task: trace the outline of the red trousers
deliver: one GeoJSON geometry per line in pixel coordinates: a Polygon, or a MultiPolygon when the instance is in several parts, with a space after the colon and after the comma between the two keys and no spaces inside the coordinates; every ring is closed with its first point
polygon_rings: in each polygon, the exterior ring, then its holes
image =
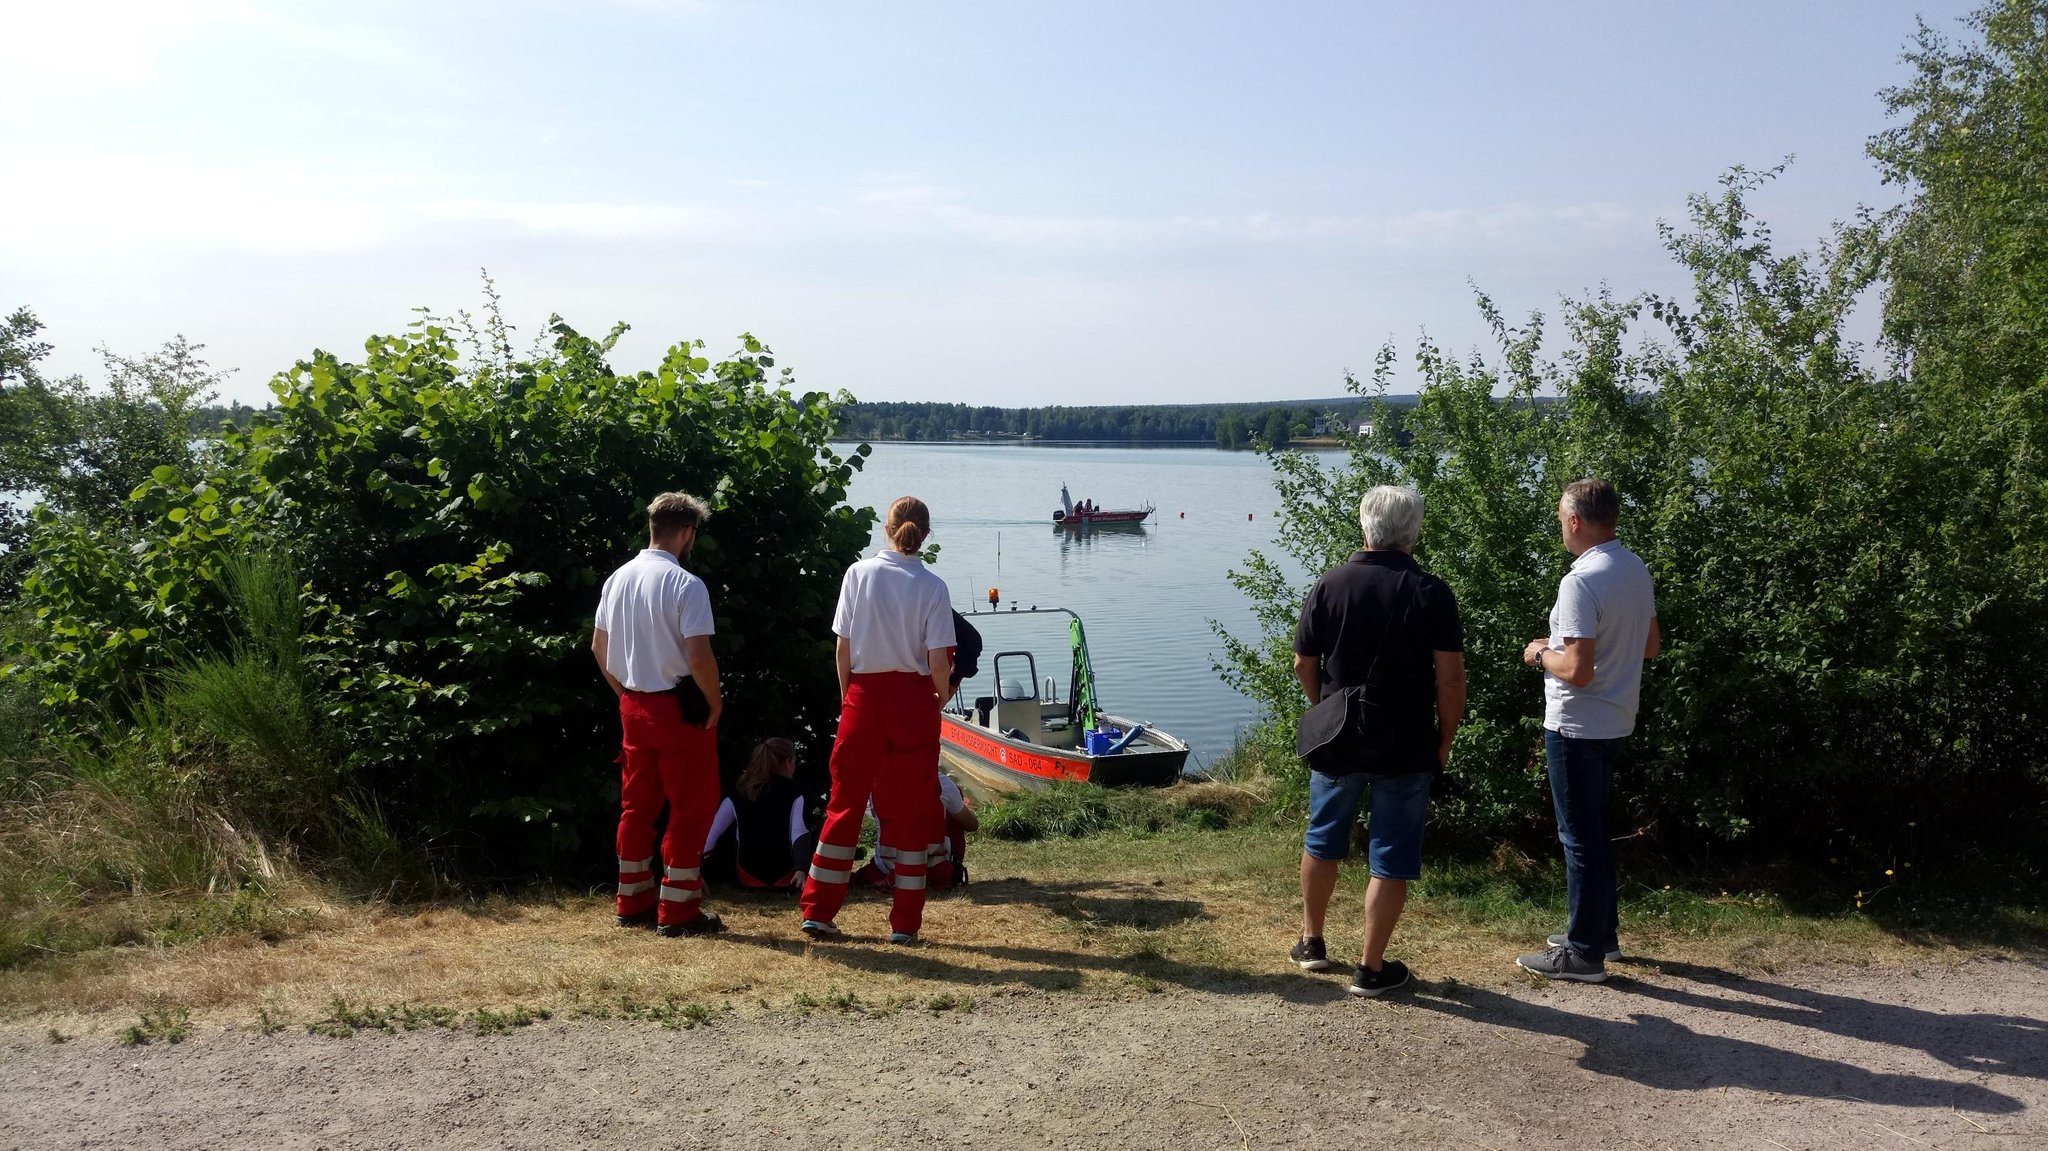
{"type": "Polygon", "coordinates": [[[847,895],[862,821],[871,797],[885,846],[895,851],[896,863],[890,922],[894,932],[917,933],[925,904],[928,846],[944,832],[932,823],[939,757],[939,703],[929,676],[892,672],[853,675],[845,700],[830,761],[832,785],[816,851],[800,901],[804,919],[833,920],[847,895]]]}
{"type": "MultiPolygon", "coordinates": [[[[950,824],[942,801],[934,799],[933,826],[938,829],[938,836],[927,848],[927,891],[948,891],[958,885],[959,868],[964,865],[966,846],[965,832],[950,824]]],[[[893,870],[896,852],[885,844],[880,844],[875,858],[855,873],[854,882],[877,891],[893,886],[893,875],[878,864],[885,859],[893,870]]]]}
{"type": "Polygon", "coordinates": [[[677,926],[695,920],[701,912],[701,857],[705,839],[721,799],[715,730],[684,724],[674,695],[628,691],[619,699],[622,735],[622,805],[616,844],[619,872],[615,912],[621,916],[639,915],[658,905],[657,922],[677,926]],[[665,800],[670,811],[661,853],[664,866],[657,896],[653,854],[653,827],[665,800]]]}

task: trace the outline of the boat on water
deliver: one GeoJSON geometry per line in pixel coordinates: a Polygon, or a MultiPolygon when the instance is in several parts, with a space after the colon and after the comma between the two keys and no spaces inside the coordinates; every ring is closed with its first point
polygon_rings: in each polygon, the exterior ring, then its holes
{"type": "Polygon", "coordinates": [[[1163,786],[1178,780],[1190,752],[1185,742],[1147,723],[1100,710],[1084,628],[1079,616],[1067,608],[1034,609],[967,613],[965,617],[985,634],[1002,620],[1036,616],[1065,616],[1068,621],[1070,672],[1064,699],[1053,676],[1040,677],[1035,654],[1026,650],[997,650],[990,661],[996,693],[967,700],[957,695],[941,714],[941,759],[960,781],[986,793],[1002,794],[1068,780],[1108,786],[1163,786]]]}
{"type": "Polygon", "coordinates": [[[1156,508],[1150,502],[1136,509],[1108,509],[1097,507],[1091,499],[1076,505],[1072,500],[1067,485],[1061,484],[1061,507],[1052,511],[1052,522],[1056,525],[1076,527],[1142,523],[1156,508]]]}

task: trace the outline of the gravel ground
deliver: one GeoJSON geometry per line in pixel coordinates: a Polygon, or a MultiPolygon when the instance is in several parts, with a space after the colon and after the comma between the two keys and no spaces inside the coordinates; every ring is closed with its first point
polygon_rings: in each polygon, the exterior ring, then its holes
{"type": "Polygon", "coordinates": [[[42,1024],[0,1027],[0,1148],[666,1148],[670,1147],[1215,1148],[1288,1147],[1625,1148],[2048,1147],[2048,962],[1985,961],[1915,970],[1814,970],[1755,979],[1675,963],[1634,963],[1604,986],[1429,987],[1371,1002],[1346,999],[1341,978],[1305,976],[1281,994],[1174,991],[1116,999],[1054,993],[983,999],[972,1012],[726,1016],[693,1031],[644,1024],[552,1021],[502,1036],[425,1032],[329,1039],[295,1029],[270,1035],[200,1026],[179,1045],[121,1048],[103,1034],[52,1045],[42,1024]]]}

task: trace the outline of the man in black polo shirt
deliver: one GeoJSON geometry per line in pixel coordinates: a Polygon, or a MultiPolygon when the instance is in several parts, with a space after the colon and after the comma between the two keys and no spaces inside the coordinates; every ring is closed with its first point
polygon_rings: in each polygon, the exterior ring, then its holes
{"type": "Polygon", "coordinates": [[[1307,597],[1293,643],[1296,673],[1312,706],[1330,693],[1361,686],[1370,706],[1370,749],[1335,762],[1316,762],[1310,781],[1310,815],[1300,873],[1304,905],[1303,931],[1290,956],[1305,971],[1329,967],[1323,934],[1325,916],[1359,808],[1369,791],[1370,880],[1365,901],[1366,928],[1362,955],[1349,991],[1370,998],[1408,982],[1406,964],[1383,959],[1387,944],[1405,904],[1408,881],[1419,878],[1424,820],[1432,775],[1446,764],[1465,702],[1462,630],[1454,595],[1443,581],[1421,570],[1411,556],[1420,534],[1424,503],[1412,489],[1381,485],[1366,493],[1359,506],[1365,549],[1321,576],[1307,597]]]}

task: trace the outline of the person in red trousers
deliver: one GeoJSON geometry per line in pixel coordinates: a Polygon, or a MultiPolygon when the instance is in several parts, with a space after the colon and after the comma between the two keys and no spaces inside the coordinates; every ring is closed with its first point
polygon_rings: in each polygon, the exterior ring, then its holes
{"type": "Polygon", "coordinates": [[[665,936],[706,934],[724,929],[720,916],[702,909],[701,854],[721,796],[715,732],[722,708],[717,665],[709,643],[714,630],[710,598],[704,583],[682,567],[709,512],[702,500],[673,491],[656,496],[647,509],[649,546],[612,574],[604,584],[594,624],[592,651],[608,683],[618,696],[622,733],[621,815],[617,831],[618,884],[615,911],[619,927],[654,925],[665,936]],[[654,875],[653,826],[665,800],[669,808],[659,884],[654,875]]]}
{"type": "Polygon", "coordinates": [[[836,916],[848,892],[863,815],[871,799],[883,840],[896,857],[890,924],[892,943],[916,943],[925,900],[928,845],[941,834],[933,822],[939,758],[940,706],[949,692],[950,654],[955,638],[949,592],[943,580],[924,565],[919,552],[930,531],[929,511],[921,500],[906,495],[892,503],[883,528],[891,546],[851,566],[845,575],[833,623],[842,712],[829,763],[832,783],[821,833],[800,901],[803,932],[820,940],[840,937],[836,916]]]}

